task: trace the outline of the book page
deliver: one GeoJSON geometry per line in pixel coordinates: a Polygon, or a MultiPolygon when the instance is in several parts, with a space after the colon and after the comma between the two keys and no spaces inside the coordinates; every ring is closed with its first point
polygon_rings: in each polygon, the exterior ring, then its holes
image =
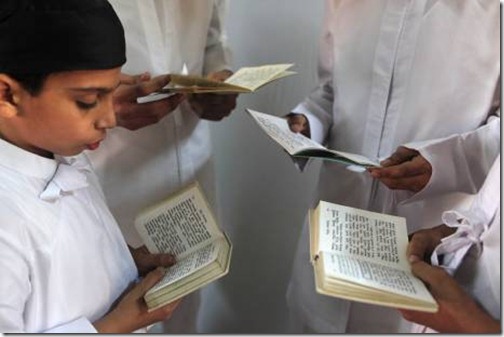
{"type": "Polygon", "coordinates": [[[260,127],[264,131],[281,146],[292,156],[308,158],[317,158],[339,162],[346,165],[373,166],[381,166],[376,162],[371,160],[361,155],[327,149],[322,145],[305,136],[300,133],[295,133],[290,130],[287,120],[283,118],[248,109],[246,110],[260,127]]]}
{"type": "Polygon", "coordinates": [[[295,133],[291,131],[285,118],[278,117],[248,109],[246,110],[254,119],[261,128],[272,138],[278,143],[291,155],[293,155],[297,152],[306,149],[311,149],[315,148],[320,149],[325,149],[322,145],[301,134],[295,133]]]}
{"type": "Polygon", "coordinates": [[[332,150],[328,150],[333,153],[353,162],[356,164],[366,166],[376,167],[380,167],[380,163],[376,161],[371,160],[368,158],[364,156],[357,154],[340,151],[332,150]]]}
{"type": "Polygon", "coordinates": [[[401,268],[409,269],[409,265],[406,259],[406,249],[408,244],[406,223],[404,218],[361,210],[321,201],[318,208],[319,212],[319,227],[318,250],[322,252],[338,253],[361,258],[391,265],[401,266],[401,268]]]}
{"type": "Polygon", "coordinates": [[[216,260],[221,246],[222,240],[218,240],[205,246],[198,250],[191,253],[184,258],[180,260],[174,265],[169,268],[164,276],[154,287],[149,290],[149,292],[154,292],[179,280],[210,264],[212,262],[216,260]]]}
{"type": "Polygon", "coordinates": [[[399,294],[412,298],[422,300],[432,300],[432,297],[422,282],[418,279],[407,269],[397,268],[383,263],[369,261],[351,256],[335,253],[329,253],[323,252],[323,266],[326,276],[348,281],[349,282],[399,294]]]}
{"type": "Polygon", "coordinates": [[[267,65],[255,67],[244,67],[240,69],[225,81],[225,83],[231,84],[245,88],[249,89],[251,91],[255,90],[267,83],[273,80],[285,77],[289,75],[293,74],[293,72],[289,72],[283,73],[294,64],[277,64],[275,65],[267,65]]]}
{"type": "Polygon", "coordinates": [[[178,259],[182,258],[189,253],[198,249],[223,235],[219,229],[205,199],[198,188],[194,187],[187,189],[182,193],[143,212],[135,221],[135,225],[145,244],[151,253],[167,252],[173,254],[178,259]]]}
{"type": "Polygon", "coordinates": [[[170,74],[171,78],[170,83],[158,92],[183,93],[200,93],[223,92],[248,92],[247,89],[224,82],[217,81],[206,78],[200,76],[188,75],[170,74]]]}

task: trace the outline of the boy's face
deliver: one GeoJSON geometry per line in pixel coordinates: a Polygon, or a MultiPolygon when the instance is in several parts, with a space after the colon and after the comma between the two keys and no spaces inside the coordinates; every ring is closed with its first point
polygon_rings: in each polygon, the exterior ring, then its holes
{"type": "Polygon", "coordinates": [[[76,155],[86,149],[94,150],[105,137],[106,129],[114,127],[116,123],[113,107],[112,94],[119,83],[120,67],[106,70],[74,71],[57,73],[49,75],[40,93],[34,97],[20,87],[18,91],[13,91],[13,99],[17,113],[8,118],[3,118],[0,124],[0,134],[2,138],[28,151],[47,157],[51,157],[55,154],[66,156],[76,155]]]}

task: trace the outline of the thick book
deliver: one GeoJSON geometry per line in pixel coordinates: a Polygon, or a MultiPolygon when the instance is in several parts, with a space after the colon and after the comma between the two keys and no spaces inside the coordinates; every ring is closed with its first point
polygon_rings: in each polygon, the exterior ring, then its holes
{"type": "Polygon", "coordinates": [[[135,219],[135,226],[150,253],[172,253],[176,259],[176,264],[168,268],[163,278],[152,288],[147,292],[144,298],[150,311],[172,302],[228,274],[232,249],[232,244],[226,235],[218,226],[214,215],[198,183],[195,182],[167,199],[141,212],[135,219]]]}
{"type": "Polygon", "coordinates": [[[405,218],[367,211],[323,201],[320,201],[317,207],[309,212],[310,257],[314,270],[316,291],[325,295],[372,304],[434,313],[438,310],[438,305],[422,281],[413,275],[406,254],[408,239],[405,218]]]}
{"type": "Polygon", "coordinates": [[[362,155],[329,149],[307,137],[300,133],[295,133],[290,130],[287,120],[283,118],[260,112],[249,109],[246,110],[265,133],[269,136],[285,149],[288,154],[294,157],[309,158],[316,158],[333,161],[347,165],[357,166],[362,168],[369,167],[378,167],[381,165],[376,161],[372,160],[362,155]]]}
{"type": "Polygon", "coordinates": [[[252,67],[245,67],[241,68],[231,76],[223,82],[213,80],[199,76],[178,74],[170,74],[171,80],[169,84],[159,91],[162,93],[248,93],[253,92],[265,85],[276,80],[295,74],[295,72],[287,70],[294,64],[274,64],[252,67]]]}

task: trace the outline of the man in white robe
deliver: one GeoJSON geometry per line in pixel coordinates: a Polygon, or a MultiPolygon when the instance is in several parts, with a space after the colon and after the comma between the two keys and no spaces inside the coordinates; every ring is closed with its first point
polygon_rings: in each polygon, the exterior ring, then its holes
{"type": "MultiPolygon", "coordinates": [[[[215,99],[224,99],[228,101],[209,104],[205,112],[193,108],[202,102],[194,102],[202,95],[196,95],[191,99],[183,101],[178,107],[157,123],[138,128],[133,131],[119,127],[111,131],[99,150],[90,154],[90,158],[101,182],[107,201],[129,244],[135,248],[143,244],[133,226],[134,218],[141,210],[158,202],[195,180],[199,182],[214,211],[218,213],[210,134],[208,122],[202,119],[217,120],[228,115],[233,108],[236,96],[228,95],[213,95],[215,99]]],[[[223,23],[227,2],[222,0],[201,1],[197,0],[111,0],[112,4],[125,28],[127,51],[127,61],[122,71],[127,74],[138,74],[148,71],[153,76],[171,73],[182,73],[185,64],[188,74],[205,75],[218,73],[230,75],[230,54],[225,42],[223,23]]],[[[196,333],[196,317],[201,295],[197,292],[185,297],[172,317],[165,325],[164,333],[196,333]]]]}
{"type": "MultiPolygon", "coordinates": [[[[366,173],[360,174],[346,170],[341,164],[324,162],[320,172],[318,192],[314,201],[322,200],[374,211],[406,216],[410,233],[424,226],[435,226],[443,210],[456,208],[468,202],[468,195],[454,192],[461,177],[470,177],[471,193],[476,193],[499,151],[500,135],[500,112],[494,110],[494,99],[500,79],[499,5],[496,1],[422,0],[371,0],[351,1],[327,0],[321,43],[319,69],[320,86],[292,112],[304,115],[311,138],[334,149],[364,155],[372,159],[384,159],[391,155],[398,146],[408,144],[431,162],[431,180],[417,193],[421,198],[411,191],[393,191],[366,173]],[[457,158],[466,147],[476,150],[469,155],[457,158]]],[[[305,223],[299,242],[287,296],[296,326],[294,332],[309,331],[331,333],[354,332],[386,333],[391,332],[408,332],[410,327],[395,310],[327,297],[315,292],[312,267],[309,262],[308,231],[305,223]]]]}

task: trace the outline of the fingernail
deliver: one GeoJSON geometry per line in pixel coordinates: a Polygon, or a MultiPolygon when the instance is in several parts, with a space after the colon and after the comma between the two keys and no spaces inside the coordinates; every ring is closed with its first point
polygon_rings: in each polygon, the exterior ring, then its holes
{"type": "Polygon", "coordinates": [[[174,257],[172,256],[164,256],[162,259],[162,261],[163,265],[167,265],[170,266],[174,264],[176,263],[174,262],[176,262],[174,257]]]}
{"type": "Polygon", "coordinates": [[[410,255],[408,258],[408,260],[410,263],[414,263],[420,261],[420,258],[418,256],[414,255],[410,255]]]}

